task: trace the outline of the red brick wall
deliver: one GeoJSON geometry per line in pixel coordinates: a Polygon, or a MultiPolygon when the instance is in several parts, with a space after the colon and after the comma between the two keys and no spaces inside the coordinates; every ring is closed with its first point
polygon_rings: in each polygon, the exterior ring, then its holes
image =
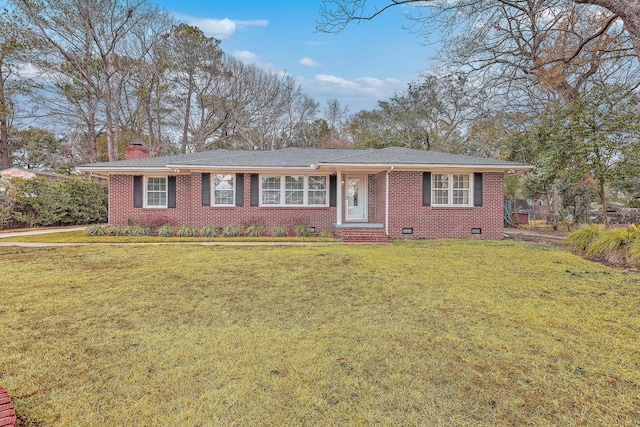
{"type": "Polygon", "coordinates": [[[250,206],[250,181],[249,174],[244,174],[244,207],[219,207],[201,206],[201,173],[195,173],[190,175],[178,175],[176,182],[176,208],[133,208],[133,176],[116,175],[110,178],[109,211],[109,223],[113,225],[125,225],[130,222],[136,225],[155,227],[164,223],[168,223],[176,227],[187,225],[199,228],[206,225],[221,227],[232,224],[237,224],[245,227],[251,224],[263,225],[267,230],[276,225],[285,225],[291,228],[300,225],[315,227],[317,232],[325,230],[332,230],[336,220],[336,207],[304,208],[254,207],[250,206]]]}
{"type": "Polygon", "coordinates": [[[483,173],[483,207],[438,207],[422,206],[422,172],[391,172],[390,179],[389,236],[393,238],[458,238],[503,239],[503,181],[504,175],[500,173],[483,173]],[[402,235],[402,228],[414,228],[414,235],[402,235]],[[482,234],[476,235],[471,234],[471,228],[482,228],[482,234]]]}
{"type": "Polygon", "coordinates": [[[150,153],[147,149],[141,146],[127,146],[125,149],[125,159],[128,160],[147,158],[149,157],[150,153]]]}
{"type": "Polygon", "coordinates": [[[333,225],[336,221],[336,207],[303,208],[259,207],[250,205],[250,174],[244,174],[244,207],[219,207],[201,206],[201,174],[192,174],[192,184],[191,188],[193,204],[190,225],[197,227],[208,225],[220,227],[231,224],[237,224],[245,227],[252,224],[264,226],[267,230],[276,225],[285,225],[292,228],[298,225],[303,225],[316,228],[316,232],[327,230],[333,230],[333,225]]]}
{"type": "MultiPolygon", "coordinates": [[[[336,221],[336,207],[306,208],[250,207],[250,183],[249,174],[244,174],[244,207],[213,207],[201,205],[201,173],[195,173],[190,175],[178,175],[176,182],[176,208],[133,208],[133,176],[113,175],[110,180],[110,199],[109,222],[114,225],[125,225],[129,223],[154,227],[166,223],[179,227],[185,225],[200,227],[207,225],[221,227],[231,224],[237,224],[244,227],[251,224],[261,225],[268,229],[276,225],[315,227],[317,232],[328,229],[340,234],[333,227],[336,221]]],[[[389,236],[393,238],[460,238],[503,239],[503,173],[483,173],[483,207],[447,208],[422,206],[422,172],[390,172],[389,236]],[[414,235],[402,235],[402,228],[414,228],[414,235]],[[482,235],[471,235],[471,228],[482,228],[482,235]]],[[[369,222],[385,224],[385,213],[386,173],[369,175],[369,222]]]]}
{"type": "Polygon", "coordinates": [[[127,175],[115,175],[110,178],[109,187],[109,223],[113,225],[126,225],[130,222],[135,225],[154,227],[167,223],[175,226],[190,225],[191,200],[190,193],[191,180],[189,175],[177,175],[176,180],[176,208],[133,208],[133,176],[127,175]]]}

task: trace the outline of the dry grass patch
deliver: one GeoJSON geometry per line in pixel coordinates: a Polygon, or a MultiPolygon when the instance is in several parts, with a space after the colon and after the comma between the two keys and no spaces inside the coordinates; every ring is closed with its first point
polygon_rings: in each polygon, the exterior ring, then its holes
{"type": "Polygon", "coordinates": [[[0,383],[13,394],[19,415],[31,421],[27,425],[451,425],[637,425],[640,421],[640,308],[639,276],[594,264],[559,249],[509,242],[434,241],[383,246],[332,246],[239,248],[186,246],[23,248],[0,248],[0,292],[5,301],[0,310],[0,383]]]}

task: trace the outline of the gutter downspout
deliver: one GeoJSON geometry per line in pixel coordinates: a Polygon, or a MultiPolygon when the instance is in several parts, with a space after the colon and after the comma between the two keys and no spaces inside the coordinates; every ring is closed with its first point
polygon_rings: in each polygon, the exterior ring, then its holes
{"type": "Polygon", "coordinates": [[[385,199],[386,197],[385,204],[385,231],[388,237],[389,235],[389,182],[390,178],[389,177],[390,173],[394,170],[394,166],[391,166],[389,170],[386,173],[386,192],[385,199]]]}
{"type": "Polygon", "coordinates": [[[337,213],[336,224],[338,225],[342,225],[342,173],[338,170],[336,179],[337,181],[337,193],[336,197],[337,197],[336,203],[337,209],[336,208],[337,213]]]}
{"type": "Polygon", "coordinates": [[[111,190],[111,181],[110,177],[108,177],[107,186],[107,195],[108,193],[107,202],[107,220],[109,225],[113,224],[111,220],[111,199],[112,195],[111,190]]]}

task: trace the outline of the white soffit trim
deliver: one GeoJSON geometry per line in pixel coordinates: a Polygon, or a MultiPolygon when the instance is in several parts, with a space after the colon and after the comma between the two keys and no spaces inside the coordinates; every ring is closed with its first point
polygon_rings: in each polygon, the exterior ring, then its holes
{"type": "Polygon", "coordinates": [[[281,167],[283,166],[276,167],[254,166],[214,166],[210,165],[204,166],[169,164],[170,170],[196,171],[200,172],[219,171],[233,171],[241,173],[244,172],[264,172],[277,173],[280,171],[284,173],[299,172],[307,173],[317,171],[319,170],[317,166],[313,165],[306,167],[301,166],[293,167],[281,167]]]}
{"type": "Polygon", "coordinates": [[[121,174],[125,174],[130,175],[135,174],[158,173],[170,173],[175,172],[172,168],[162,167],[145,168],[135,167],[121,167],[117,168],[95,167],[90,167],[78,167],[79,171],[106,175],[121,174]]]}
{"type": "Polygon", "coordinates": [[[360,170],[364,171],[368,170],[375,171],[388,171],[390,167],[395,171],[422,171],[445,170],[459,170],[481,172],[485,171],[489,172],[504,171],[504,172],[512,170],[517,171],[527,171],[534,167],[530,165],[483,165],[479,164],[473,165],[446,164],[361,164],[319,163],[320,169],[325,168],[339,169],[344,171],[349,170],[360,170]]]}

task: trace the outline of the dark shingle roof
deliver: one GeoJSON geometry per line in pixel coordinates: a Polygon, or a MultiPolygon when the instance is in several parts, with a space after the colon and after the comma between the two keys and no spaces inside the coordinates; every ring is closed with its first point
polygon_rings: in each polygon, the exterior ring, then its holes
{"type": "Polygon", "coordinates": [[[390,147],[382,149],[332,149],[310,148],[289,148],[267,151],[239,150],[214,150],[187,154],[90,164],[80,167],[95,170],[132,169],[186,167],[190,166],[200,168],[207,167],[270,168],[301,167],[306,168],[324,164],[343,165],[356,165],[360,166],[375,165],[456,166],[473,166],[514,167],[525,168],[529,165],[479,157],[475,157],[397,147],[390,147]]]}

